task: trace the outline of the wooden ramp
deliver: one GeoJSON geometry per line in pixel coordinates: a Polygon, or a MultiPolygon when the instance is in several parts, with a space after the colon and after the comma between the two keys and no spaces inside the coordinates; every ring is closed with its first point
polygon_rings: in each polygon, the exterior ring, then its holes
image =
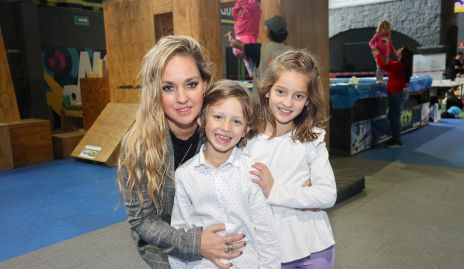
{"type": "Polygon", "coordinates": [[[102,163],[109,166],[115,166],[119,155],[119,148],[122,138],[131,125],[133,124],[138,106],[138,104],[122,103],[108,103],[102,112],[70,155],[75,158],[102,163]]]}
{"type": "Polygon", "coordinates": [[[5,48],[2,35],[1,28],[0,29],[0,122],[5,123],[13,121],[20,121],[20,116],[18,108],[12,79],[11,77],[9,65],[5,48]]]}

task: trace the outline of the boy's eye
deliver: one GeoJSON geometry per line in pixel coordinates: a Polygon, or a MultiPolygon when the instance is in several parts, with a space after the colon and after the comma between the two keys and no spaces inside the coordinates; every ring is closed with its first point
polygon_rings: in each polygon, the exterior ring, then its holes
{"type": "Polygon", "coordinates": [[[212,115],[212,118],[217,120],[221,120],[223,117],[220,115],[212,115]]]}
{"type": "Polygon", "coordinates": [[[192,81],[188,83],[187,84],[187,88],[192,89],[196,88],[198,84],[198,82],[196,81],[192,81]]]}
{"type": "Polygon", "coordinates": [[[169,85],[164,85],[162,86],[162,90],[168,92],[172,92],[174,88],[173,86],[168,84],[169,85]]]}

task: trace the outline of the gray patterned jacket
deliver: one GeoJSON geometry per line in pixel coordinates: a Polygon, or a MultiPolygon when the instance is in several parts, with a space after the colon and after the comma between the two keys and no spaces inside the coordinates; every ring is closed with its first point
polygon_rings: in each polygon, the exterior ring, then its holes
{"type": "MultiPolygon", "coordinates": [[[[127,214],[132,236],[139,253],[145,262],[149,264],[151,268],[166,269],[170,269],[167,254],[181,259],[185,261],[193,261],[201,259],[200,251],[201,227],[190,229],[186,231],[182,229],[176,229],[170,226],[171,216],[174,200],[175,191],[174,174],[174,152],[169,132],[167,141],[169,156],[169,168],[165,180],[163,201],[164,209],[161,214],[156,213],[155,207],[148,197],[146,186],[142,185],[142,193],[144,201],[142,209],[139,213],[139,201],[135,187],[132,195],[133,199],[131,203],[129,200],[127,189],[123,189],[122,196],[127,214]]],[[[124,179],[127,179],[127,172],[123,168],[124,179]]]]}

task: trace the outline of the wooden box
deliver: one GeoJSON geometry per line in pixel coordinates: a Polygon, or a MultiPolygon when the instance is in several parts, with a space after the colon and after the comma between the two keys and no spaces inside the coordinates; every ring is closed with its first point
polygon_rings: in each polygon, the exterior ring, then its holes
{"type": "Polygon", "coordinates": [[[10,169],[14,167],[10,136],[9,125],[0,123],[0,170],[10,169]]]}
{"type": "Polygon", "coordinates": [[[53,148],[52,143],[50,122],[48,120],[36,119],[23,119],[23,120],[11,122],[8,123],[10,134],[11,145],[13,154],[13,159],[14,167],[19,167],[31,164],[53,160],[53,148]]]}
{"type": "Polygon", "coordinates": [[[54,156],[57,159],[68,158],[76,146],[80,141],[86,132],[82,129],[78,129],[80,130],[70,132],[66,132],[52,135],[53,146],[54,156]]]}

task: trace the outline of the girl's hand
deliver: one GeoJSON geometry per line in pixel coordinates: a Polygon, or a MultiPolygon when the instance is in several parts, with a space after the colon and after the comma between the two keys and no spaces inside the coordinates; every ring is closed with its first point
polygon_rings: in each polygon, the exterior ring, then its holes
{"type": "MultiPolygon", "coordinates": [[[[309,179],[304,182],[302,186],[303,187],[310,187],[312,186],[310,177],[309,179]]],[[[321,210],[322,209],[316,208],[305,208],[307,209],[302,209],[302,211],[308,211],[317,212],[321,210]]]]}
{"type": "Polygon", "coordinates": [[[372,48],[372,54],[375,58],[379,53],[379,50],[376,48],[372,48]]]}
{"type": "Polygon", "coordinates": [[[246,241],[243,240],[245,236],[244,234],[232,234],[224,236],[217,235],[217,233],[225,230],[225,224],[215,224],[205,228],[201,233],[200,254],[214,263],[218,268],[223,269],[227,269],[232,267],[231,263],[227,264],[223,263],[220,259],[222,258],[227,259],[232,259],[237,257],[241,255],[242,253],[241,249],[246,245],[246,241]]]}
{"type": "Polygon", "coordinates": [[[265,164],[259,162],[255,162],[251,167],[255,169],[250,170],[251,175],[252,174],[258,178],[252,180],[260,186],[262,190],[265,197],[268,198],[270,192],[272,188],[274,181],[271,173],[265,164]]]}
{"type": "Polygon", "coordinates": [[[302,186],[303,187],[308,187],[312,186],[310,177],[309,179],[304,182],[302,186]]]}

